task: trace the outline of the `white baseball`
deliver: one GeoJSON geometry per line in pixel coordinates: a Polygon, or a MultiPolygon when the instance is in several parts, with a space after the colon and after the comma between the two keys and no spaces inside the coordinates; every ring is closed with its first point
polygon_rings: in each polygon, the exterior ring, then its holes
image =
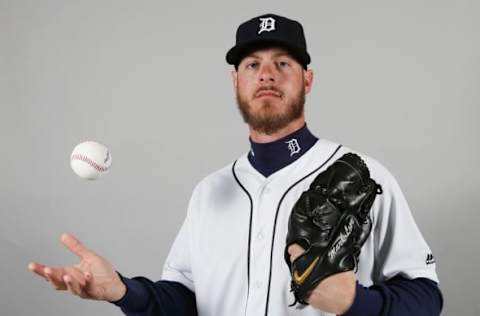
{"type": "Polygon", "coordinates": [[[108,172],[111,165],[112,159],[111,155],[107,147],[95,141],[87,141],[79,144],[74,148],[70,158],[70,164],[73,171],[80,177],[84,179],[93,180],[108,172]]]}

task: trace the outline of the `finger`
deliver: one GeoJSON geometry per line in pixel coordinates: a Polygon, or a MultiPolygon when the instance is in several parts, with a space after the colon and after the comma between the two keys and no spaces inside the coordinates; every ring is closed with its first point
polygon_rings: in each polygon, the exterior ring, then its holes
{"type": "Polygon", "coordinates": [[[82,296],[83,291],[86,284],[86,280],[83,271],[76,267],[67,267],[65,270],[65,275],[63,279],[66,284],[68,289],[74,294],[80,296],[82,296]]]}
{"type": "Polygon", "coordinates": [[[76,292],[79,297],[86,299],[97,299],[101,296],[98,295],[98,288],[94,286],[93,277],[91,273],[87,271],[82,271],[79,269],[77,269],[78,274],[78,278],[79,278],[83,281],[79,282],[80,288],[76,289],[72,285],[72,290],[76,292]]]}
{"type": "Polygon", "coordinates": [[[68,249],[81,258],[92,252],[78,240],[73,235],[65,233],[61,236],[61,240],[62,242],[68,249]]]}
{"type": "Polygon", "coordinates": [[[28,265],[28,269],[39,276],[44,278],[48,280],[44,272],[45,266],[41,264],[33,262],[28,265]]]}
{"type": "Polygon", "coordinates": [[[94,277],[88,272],[84,272],[84,276],[86,281],[86,284],[84,289],[84,293],[83,293],[85,297],[98,299],[100,298],[100,294],[98,293],[98,289],[95,285],[94,277]]]}
{"type": "Polygon", "coordinates": [[[300,245],[296,244],[293,244],[288,247],[288,252],[290,256],[290,261],[292,262],[304,252],[304,250],[300,245]]]}
{"type": "Polygon", "coordinates": [[[63,281],[65,282],[67,288],[73,295],[80,296],[82,292],[82,286],[81,286],[79,281],[73,276],[69,274],[65,274],[63,277],[63,281]]]}
{"type": "Polygon", "coordinates": [[[78,283],[81,286],[79,287],[84,287],[86,283],[86,279],[85,279],[83,271],[78,268],[74,267],[66,267],[65,270],[65,275],[68,275],[73,278],[74,282],[78,283]]]}
{"type": "Polygon", "coordinates": [[[73,295],[77,295],[76,291],[75,293],[74,285],[73,282],[74,284],[73,278],[67,274],[65,274],[62,278],[62,279],[66,286],[68,291],[72,293],[73,295]]]}
{"type": "Polygon", "coordinates": [[[63,280],[63,269],[59,268],[44,267],[44,273],[48,281],[53,285],[55,289],[60,290],[66,290],[66,285],[63,280]]]}

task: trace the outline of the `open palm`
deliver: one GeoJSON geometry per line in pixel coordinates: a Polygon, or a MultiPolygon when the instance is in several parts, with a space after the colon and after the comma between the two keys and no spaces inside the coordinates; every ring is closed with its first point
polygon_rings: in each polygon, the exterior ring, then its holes
{"type": "Polygon", "coordinates": [[[57,290],[68,290],[73,294],[83,298],[96,300],[115,301],[121,299],[126,292],[126,288],[110,262],[105,259],[83,245],[80,241],[70,234],[64,234],[61,238],[62,243],[72,252],[80,258],[80,262],[76,265],[59,267],[52,267],[37,263],[29,263],[29,270],[44,278],[57,290]]]}

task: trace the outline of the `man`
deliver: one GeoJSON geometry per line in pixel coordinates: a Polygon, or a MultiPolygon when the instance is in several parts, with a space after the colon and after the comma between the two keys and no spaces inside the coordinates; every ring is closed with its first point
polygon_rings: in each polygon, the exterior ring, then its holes
{"type": "MultiPolygon", "coordinates": [[[[320,282],[310,294],[305,305],[288,306],[295,300],[290,290],[290,273],[284,261],[284,251],[288,220],[292,207],[314,178],[343,154],[353,150],[314,136],[307,128],[304,115],[305,96],[312,89],[313,73],[308,67],[310,60],[301,23],[280,16],[268,14],[246,21],[237,29],[236,44],[227,54],[227,62],[233,65],[232,77],[240,111],[250,130],[251,150],[231,164],[203,179],[193,191],[185,221],[172,247],[165,264],[162,281],[154,282],[142,277],[130,279],[117,274],[109,262],[84,246],[71,235],[62,235],[62,242],[82,260],[75,266],[53,268],[32,262],[28,268],[45,278],[57,289],[67,290],[80,297],[114,302],[128,315],[290,315],[436,315],[441,312],[442,302],[433,256],[416,225],[401,191],[393,176],[374,159],[360,154],[367,164],[373,178],[382,186],[384,193],[376,199],[371,211],[373,228],[361,251],[358,270],[335,274],[320,282]]],[[[292,245],[287,249],[292,261],[304,251],[299,245],[292,245]]]]}

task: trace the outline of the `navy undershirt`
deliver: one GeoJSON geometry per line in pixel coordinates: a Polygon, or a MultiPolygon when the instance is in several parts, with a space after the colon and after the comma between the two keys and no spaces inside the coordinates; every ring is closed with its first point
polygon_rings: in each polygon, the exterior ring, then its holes
{"type": "Polygon", "coordinates": [[[263,175],[267,177],[275,172],[292,163],[298,159],[314,145],[318,139],[309,130],[305,124],[303,127],[292,133],[282,138],[272,142],[266,143],[256,143],[250,139],[251,148],[248,157],[249,161],[254,168],[263,175]]]}
{"type": "MultiPolygon", "coordinates": [[[[443,298],[436,282],[426,278],[407,279],[401,276],[397,276],[387,281],[368,287],[363,286],[357,282],[355,299],[353,305],[343,316],[403,316],[407,315],[428,316],[436,316],[440,314],[443,304],[443,298]]],[[[195,295],[192,291],[179,282],[161,280],[153,282],[143,277],[127,278],[119,274],[122,280],[127,287],[127,292],[121,300],[112,303],[120,307],[127,316],[165,316],[169,315],[184,316],[192,316],[197,315],[195,295]]],[[[260,173],[266,177],[297,160],[313,146],[318,140],[304,124],[302,128],[283,138],[270,143],[255,143],[250,138],[251,148],[248,159],[254,168],[260,173]]]]}

